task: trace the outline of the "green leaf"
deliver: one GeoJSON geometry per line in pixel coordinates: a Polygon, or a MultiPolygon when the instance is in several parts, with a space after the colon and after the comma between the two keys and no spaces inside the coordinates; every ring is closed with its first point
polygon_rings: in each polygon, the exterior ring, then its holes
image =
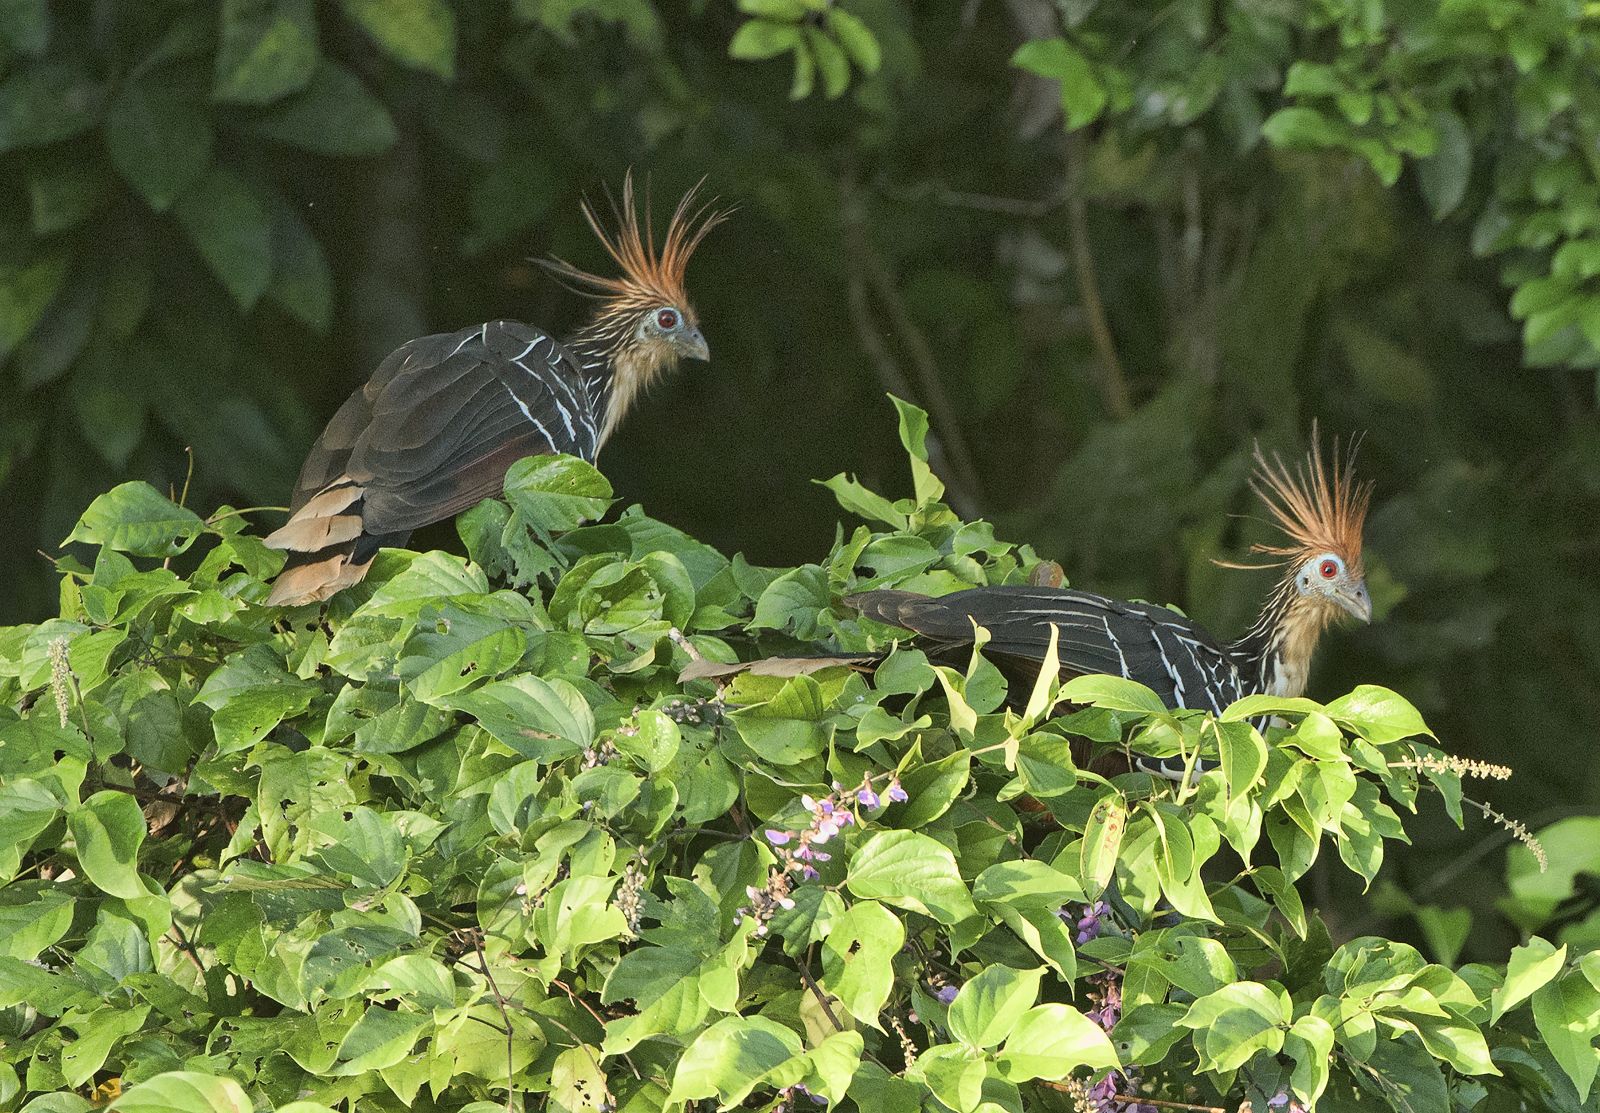
{"type": "Polygon", "coordinates": [[[390,148],[398,135],[390,113],[351,70],[331,61],[322,62],[304,89],[252,123],[253,130],[262,136],[320,154],[352,157],[379,155],[390,148]]]}
{"type": "Polygon", "coordinates": [[[326,333],[331,322],[333,296],[331,271],[324,252],[307,226],[288,203],[276,203],[271,206],[273,267],[271,282],[265,295],[310,328],[320,333],[326,333]]]}
{"type": "Polygon", "coordinates": [[[832,491],[837,501],[842,508],[866,520],[886,524],[897,530],[906,530],[908,523],[907,515],[899,510],[887,499],[869,490],[853,477],[841,472],[830,479],[814,481],[832,491]]]}
{"type": "Polygon", "coordinates": [[[242,310],[249,310],[266,290],[271,278],[272,256],[272,232],[269,217],[260,199],[249,185],[230,170],[217,166],[177,201],[172,210],[178,222],[212,270],[242,310]]]}
{"type": "Polygon", "coordinates": [[[593,465],[574,457],[559,455],[528,457],[512,465],[505,477],[504,494],[514,511],[529,525],[545,534],[571,530],[584,522],[602,517],[613,498],[612,486],[593,465]]]}
{"type": "Polygon", "coordinates": [[[1245,795],[1259,783],[1267,765],[1267,750],[1265,741],[1249,722],[1217,722],[1212,726],[1218,746],[1224,780],[1231,800],[1245,795]]]}
{"type": "Polygon", "coordinates": [[[1579,971],[1571,971],[1553,983],[1544,985],[1533,994],[1533,1015],[1538,1032],[1550,1052],[1577,1089],[1580,1102],[1586,1101],[1600,1065],[1600,1056],[1593,1043],[1600,1034],[1600,992],[1579,971]]]}
{"type": "Polygon", "coordinates": [[[156,1075],[131,1087],[109,1107],[110,1113],[252,1113],[254,1105],[240,1085],[231,1078],[189,1071],[171,1071],[156,1075]]]}
{"type": "Polygon", "coordinates": [[[1222,988],[1195,1001],[1178,1024],[1204,1034],[1195,1037],[1203,1069],[1222,1071],[1237,1070],[1261,1050],[1275,1053],[1282,1048],[1290,1020],[1285,1002],[1266,986],[1256,982],[1240,982],[1222,988]]]}
{"type": "Polygon", "coordinates": [[[1095,900],[1106,889],[1116,868],[1128,817],[1127,801],[1120,795],[1099,798],[1091,811],[1085,826],[1080,855],[1080,878],[1084,886],[1086,898],[1095,900]]]}
{"type": "Polygon", "coordinates": [[[12,71],[0,85],[0,152],[23,148],[44,146],[70,138],[90,129],[99,117],[104,92],[78,62],[46,62],[22,66],[12,71]]]}
{"type": "Polygon", "coordinates": [[[810,676],[802,675],[785,680],[775,696],[761,703],[734,711],[730,715],[738,729],[740,738],[763,759],[778,765],[793,765],[821,753],[831,737],[831,731],[824,722],[827,711],[820,684],[810,676]]]}
{"type": "Polygon", "coordinates": [[[825,96],[830,99],[836,99],[848,88],[850,72],[848,60],[842,48],[833,40],[814,27],[808,25],[805,29],[806,40],[823,80],[825,96]]]}
{"type": "Polygon", "coordinates": [[[102,891],[126,899],[141,898],[150,895],[137,871],[137,857],[147,832],[146,822],[137,800],[131,794],[105,789],[91,796],[81,806],[68,810],[68,825],[76,843],[78,860],[89,880],[102,891]]]}
{"type": "Polygon", "coordinates": [[[879,1014],[893,987],[894,970],[892,961],[904,945],[905,933],[899,919],[877,902],[867,900],[858,902],[830,922],[821,946],[822,984],[853,1017],[874,1027],[880,1027],[879,1014]]]}
{"type": "Polygon", "coordinates": [[[1108,675],[1090,674],[1071,678],[1061,687],[1060,695],[1062,702],[1096,706],[1115,711],[1140,712],[1150,714],[1165,714],[1168,710],[1153,690],[1135,681],[1108,675]]]}
{"type": "Polygon", "coordinates": [[[223,0],[221,11],[221,42],[216,57],[212,95],[216,100],[250,104],[266,104],[304,87],[315,71],[319,55],[317,27],[312,0],[223,0]]]}
{"type": "Polygon", "coordinates": [[[820,633],[819,614],[831,607],[831,598],[825,573],[819,566],[807,564],[788,571],[771,582],[761,594],[756,606],[751,628],[786,631],[801,639],[817,637],[820,633]]]}
{"type": "Polygon", "coordinates": [[[924,410],[891,395],[890,399],[897,411],[899,438],[908,455],[913,478],[914,496],[919,507],[935,502],[944,495],[945,486],[933,473],[928,463],[928,452],[926,444],[929,428],[928,415],[924,410]]]}
{"type": "Polygon", "coordinates": [[[1332,1062],[1335,1033],[1331,1024],[1320,1016],[1306,1014],[1295,1021],[1285,1039],[1284,1053],[1295,1062],[1291,1083],[1297,1097],[1309,1107],[1313,1106],[1326,1088],[1332,1062]]]}
{"type": "Polygon", "coordinates": [[[1501,1017],[1555,978],[1562,971],[1567,955],[1567,946],[1557,947],[1535,935],[1524,945],[1513,949],[1509,958],[1504,982],[1491,993],[1491,1023],[1498,1023],[1501,1017]]]}
{"type": "Polygon", "coordinates": [[[780,23],[762,19],[753,19],[743,24],[735,34],[729,45],[728,52],[730,57],[742,60],[765,60],[791,50],[800,50],[802,38],[800,26],[792,23],[780,23]]]}
{"type": "Polygon", "coordinates": [[[1374,685],[1361,685],[1348,694],[1327,704],[1324,710],[1330,717],[1376,744],[1382,745],[1421,735],[1432,736],[1420,714],[1408,701],[1389,689],[1374,685]]]}
{"type": "Polygon", "coordinates": [[[1262,132],[1273,145],[1285,147],[1301,146],[1308,147],[1336,146],[1341,142],[1341,136],[1334,123],[1317,110],[1302,106],[1290,106],[1277,111],[1262,124],[1262,132]]]}
{"type": "MultiPolygon", "coordinates": [[[[3,0],[0,4],[0,37],[20,54],[36,57],[44,53],[49,43],[51,27],[49,0],[3,0]]],[[[0,1095],[0,1100],[8,1100],[4,1095],[0,1095]]]]}
{"type": "Polygon", "coordinates": [[[219,756],[247,750],[261,740],[284,719],[303,713],[310,705],[316,689],[308,685],[291,685],[286,684],[247,689],[232,696],[219,706],[211,719],[219,756]]]}
{"type": "Polygon", "coordinates": [[[459,690],[496,677],[518,662],[526,648],[526,637],[522,629],[503,618],[450,603],[429,604],[420,614],[416,633],[406,642],[396,669],[412,695],[424,702],[437,704],[459,690]]]}
{"type": "Polygon", "coordinates": [[[209,115],[200,100],[179,87],[149,79],[126,84],[108,107],[104,130],[105,142],[114,167],[155,211],[165,211],[200,178],[212,161],[213,131],[209,115]]]}
{"type": "Polygon", "coordinates": [[[1011,64],[1034,74],[1061,82],[1061,102],[1068,129],[1079,128],[1097,119],[1109,103],[1109,92],[1097,75],[1094,64],[1073,45],[1060,38],[1030,41],[1019,48],[1012,57],[1011,64]]]}
{"type": "Polygon", "coordinates": [[[882,56],[878,41],[871,31],[860,19],[837,5],[828,5],[824,15],[824,22],[831,35],[838,41],[853,63],[865,74],[875,74],[881,66],[882,56]]]}
{"type": "Polygon", "coordinates": [[[340,0],[342,8],[350,19],[368,33],[384,52],[404,65],[431,73],[449,81],[455,74],[456,33],[455,15],[444,0],[340,0]]]}
{"type": "Polygon", "coordinates": [[[473,691],[455,694],[442,702],[448,707],[471,715],[503,744],[525,757],[547,762],[582,752],[594,740],[595,726],[592,710],[574,686],[561,678],[544,679],[530,674],[522,674],[488,684],[473,691]]]}
{"type": "Polygon", "coordinates": [[[1002,1076],[1016,1084],[1036,1079],[1062,1080],[1081,1067],[1097,1072],[1119,1066],[1118,1057],[1110,1039],[1101,1027],[1070,1006],[1057,1002],[1031,1008],[1019,1018],[1002,1048],[997,1061],[1002,1076]]]}
{"type": "Polygon", "coordinates": [[[1258,866],[1253,869],[1251,874],[1258,888],[1265,895],[1269,896],[1279,911],[1299,938],[1306,939],[1308,923],[1302,900],[1294,885],[1279,868],[1272,866],[1258,866]]]}
{"type": "Polygon", "coordinates": [[[1457,208],[1464,197],[1469,182],[1472,162],[1472,140],[1465,122],[1453,111],[1447,109],[1434,114],[1432,125],[1438,136],[1438,148],[1432,156],[1418,161],[1417,167],[1419,184],[1435,219],[1442,219],[1457,208]]]}
{"type": "Polygon", "coordinates": [[[95,499],[63,543],[82,542],[107,546],[114,550],[140,556],[165,557],[183,553],[204,530],[204,523],[196,514],[171,502],[146,483],[136,481],[122,484],[95,499]]]}
{"type": "Polygon", "coordinates": [[[951,851],[936,840],[916,832],[899,830],[876,832],[851,856],[846,886],[859,898],[879,900],[892,906],[928,915],[949,926],[978,913],[951,851]]]}
{"type": "Polygon", "coordinates": [[[60,291],[68,273],[67,259],[58,255],[47,255],[22,265],[0,264],[0,360],[6,359],[38,326],[60,291]]]}
{"type": "Polygon", "coordinates": [[[674,1073],[668,1104],[715,1097],[723,1108],[735,1107],[772,1072],[802,1052],[801,1040],[794,1032],[766,1018],[733,1016],[722,1019],[702,1032],[684,1052],[674,1073]]]}
{"type": "Polygon", "coordinates": [[[1044,970],[1040,968],[1029,970],[1018,970],[1002,965],[991,965],[963,985],[949,1008],[948,1021],[949,1030],[956,1039],[974,1048],[987,1049],[996,1047],[1010,1035],[1020,1019],[1036,1002],[1044,970]]]}

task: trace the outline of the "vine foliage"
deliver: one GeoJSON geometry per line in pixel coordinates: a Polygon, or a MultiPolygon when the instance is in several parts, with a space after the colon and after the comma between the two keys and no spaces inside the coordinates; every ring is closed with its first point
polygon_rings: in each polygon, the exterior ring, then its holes
{"type": "Polygon", "coordinates": [[[726,556],[632,507],[603,522],[613,494],[602,474],[575,458],[531,458],[458,524],[470,556],[385,550],[368,579],[321,610],[260,605],[278,560],[228,507],[204,518],[133,482],[93,501],[60,562],[60,617],[0,632],[0,1105],[27,1110],[384,1110],[820,1108],[981,1113],[1111,1108],[1120,1095],[1202,1109],[1592,1109],[1600,1019],[1600,955],[1533,937],[1502,965],[1450,969],[1403,943],[1367,936],[1336,941],[1295,885],[1324,854],[1370,883],[1419,806],[1463,817],[1462,773],[1405,698],[1367,685],[1327,704],[1251,696],[1218,715],[1164,709],[1147,688],[1112,677],[1047,678],[1015,693],[985,659],[939,663],[837,604],[841,593],[889,585],[926,591],[1026,580],[1038,557],[951,513],[924,453],[926,417],[900,405],[915,494],[891,501],[843,474],[826,483],[859,524],[816,563],[771,569],[726,556]],[[1183,785],[1132,773],[1106,778],[1073,763],[1073,743],[1214,763],[1183,785]],[[821,659],[808,671],[714,679],[718,665],[827,644],[884,656],[871,673],[821,659]]]}

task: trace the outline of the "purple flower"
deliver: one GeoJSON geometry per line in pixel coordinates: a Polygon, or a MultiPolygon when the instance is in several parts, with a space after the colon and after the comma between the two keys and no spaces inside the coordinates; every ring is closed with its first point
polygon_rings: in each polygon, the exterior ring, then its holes
{"type": "Polygon", "coordinates": [[[958,993],[958,988],[951,985],[946,985],[938,989],[935,994],[936,999],[946,1006],[952,1004],[958,993]]]}
{"type": "Polygon", "coordinates": [[[873,790],[868,782],[863,782],[862,786],[857,790],[856,795],[857,802],[863,807],[870,809],[878,808],[881,802],[877,793],[873,790]]]}
{"type": "Polygon", "coordinates": [[[889,783],[884,795],[888,800],[898,803],[908,801],[908,796],[897,777],[889,783]]]}
{"type": "Polygon", "coordinates": [[[767,829],[765,833],[766,837],[771,844],[782,846],[790,842],[793,836],[791,832],[774,829],[767,829]]]}
{"type": "Polygon", "coordinates": [[[1101,920],[1111,911],[1105,901],[1098,901],[1086,907],[1077,924],[1076,942],[1080,945],[1098,937],[1102,928],[1101,920]]]}
{"type": "Polygon", "coordinates": [[[1288,1092],[1281,1091],[1267,1100],[1267,1106],[1274,1108],[1280,1108],[1288,1104],[1289,1100],[1288,1092]]]}

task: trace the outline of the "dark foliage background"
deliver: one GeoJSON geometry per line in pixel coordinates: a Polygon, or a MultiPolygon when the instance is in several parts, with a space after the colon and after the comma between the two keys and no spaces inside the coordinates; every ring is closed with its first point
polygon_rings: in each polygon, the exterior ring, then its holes
{"type": "MultiPolygon", "coordinates": [[[[281,504],[319,426],[390,348],[412,336],[503,315],[566,329],[585,309],[528,261],[546,252],[600,264],[576,205],[633,169],[650,177],[658,211],[701,176],[740,212],[697,257],[690,280],[715,359],[666,383],[600,461],[619,494],[693,534],[762,563],[818,558],[838,511],[814,479],[848,469],[879,490],[906,487],[886,390],[930,409],[940,468],[958,508],[1060,560],[1079,587],[1178,603],[1227,636],[1244,628],[1270,577],[1214,568],[1262,534],[1244,480],[1250,441],[1299,452],[1313,420],[1341,436],[1364,431],[1362,471],[1378,483],[1369,540],[1376,623],[1339,634],[1320,660],[1314,695],[1379,681],[1414,699],[1450,749],[1517,768],[1495,800],[1534,827],[1596,804],[1600,598],[1594,588],[1600,457],[1593,370],[1600,331],[1600,191],[1593,158],[1600,121],[1594,20],[1566,0],[1266,3],[843,0],[844,20],[823,0],[483,0],[20,0],[0,5],[0,461],[6,621],[36,620],[54,608],[51,554],[93,495],[128,477],[187,491],[190,506],[281,504]]],[[[1390,877],[1425,903],[1481,905],[1493,892],[1470,884],[1492,837],[1432,831],[1390,877]]],[[[1393,894],[1348,912],[1349,931],[1406,909],[1393,894]]],[[[1505,950],[1493,922],[1482,922],[1473,946],[1505,950]]],[[[418,543],[455,544],[446,528],[418,543]]]]}

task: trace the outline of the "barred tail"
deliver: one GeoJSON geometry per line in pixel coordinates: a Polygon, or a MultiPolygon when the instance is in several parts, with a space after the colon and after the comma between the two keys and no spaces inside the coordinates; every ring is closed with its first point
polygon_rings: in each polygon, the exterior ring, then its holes
{"type": "Polygon", "coordinates": [[[404,539],[404,535],[375,536],[364,531],[362,513],[364,488],[347,479],[340,479],[310,499],[294,513],[286,524],[265,539],[266,546],[290,553],[285,567],[276,579],[266,601],[268,605],[293,606],[322,601],[363,579],[378,548],[404,539]]]}

